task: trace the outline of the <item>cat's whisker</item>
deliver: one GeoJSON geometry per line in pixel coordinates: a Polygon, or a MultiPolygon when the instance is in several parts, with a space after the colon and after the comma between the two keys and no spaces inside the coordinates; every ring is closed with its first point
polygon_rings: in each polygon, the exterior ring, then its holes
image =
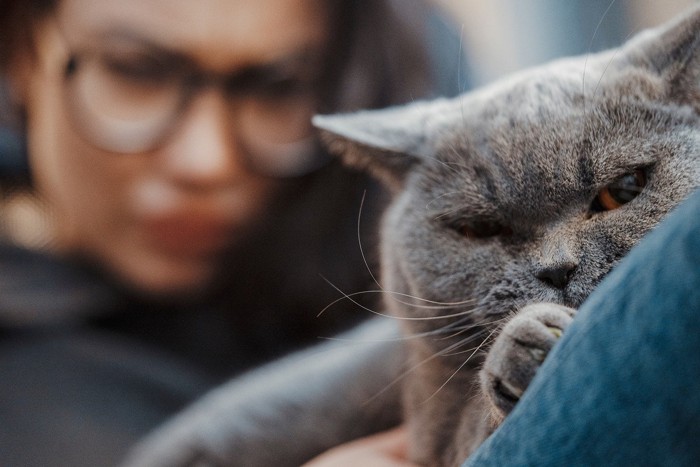
{"type": "MultiPolygon", "coordinates": [[[[334,337],[322,336],[319,339],[343,342],[356,343],[383,342],[391,342],[418,339],[422,339],[435,336],[440,336],[447,333],[453,333],[447,337],[443,336],[436,340],[445,340],[463,333],[477,327],[490,326],[504,320],[508,319],[509,315],[501,318],[486,322],[476,323],[472,323],[468,326],[463,326],[463,320],[456,321],[437,328],[432,330],[410,334],[405,331],[400,336],[393,338],[372,340],[362,339],[352,339],[333,336],[334,337]],[[456,333],[454,328],[459,326],[462,326],[456,333]]],[[[458,346],[464,344],[464,340],[453,345],[458,346]]],[[[476,307],[472,312],[479,311],[476,307]]]]}
{"type": "Polygon", "coordinates": [[[495,333],[497,329],[493,329],[480,345],[476,347],[473,351],[465,360],[447,379],[433,394],[426,399],[423,403],[427,402],[436,396],[469,362],[473,357],[483,346],[486,341],[495,333]]]}
{"type": "Polygon", "coordinates": [[[445,167],[449,170],[456,175],[460,175],[461,173],[457,171],[457,170],[453,165],[452,163],[445,161],[433,156],[426,156],[426,160],[427,159],[431,160],[445,167]]]}
{"type": "Polygon", "coordinates": [[[603,22],[606,18],[608,13],[616,2],[616,0],[611,0],[608,6],[601,16],[600,20],[598,22],[591,38],[588,45],[587,50],[586,57],[584,61],[583,73],[582,80],[582,84],[584,93],[585,95],[585,72],[588,62],[588,58],[592,52],[593,44],[601,26],[603,22]]]}
{"type": "Polygon", "coordinates": [[[401,335],[394,338],[378,339],[364,339],[360,338],[354,339],[339,337],[320,336],[319,339],[337,342],[345,342],[351,344],[362,344],[386,342],[400,342],[418,339],[423,339],[440,333],[440,330],[431,330],[426,332],[410,334],[406,333],[402,333],[401,335]]]}
{"type": "Polygon", "coordinates": [[[381,289],[383,288],[375,276],[370,267],[365,254],[362,246],[361,233],[361,218],[363,210],[365,200],[366,196],[366,189],[363,193],[360,204],[357,220],[357,235],[358,245],[362,259],[366,269],[374,283],[381,289]]]}
{"type": "Polygon", "coordinates": [[[483,346],[483,340],[477,347],[473,347],[468,349],[463,349],[457,350],[457,348],[460,348],[477,340],[481,338],[485,333],[490,332],[488,328],[484,328],[473,334],[467,337],[462,339],[453,346],[452,345],[450,350],[444,349],[439,354],[444,357],[449,356],[459,355],[470,352],[474,350],[478,347],[483,346]]]}
{"type": "MultiPolygon", "coordinates": [[[[383,290],[382,293],[388,294],[393,297],[394,295],[408,298],[420,301],[431,304],[434,304],[436,309],[443,308],[448,308],[465,305],[471,304],[477,301],[474,299],[469,299],[461,301],[455,302],[447,302],[435,301],[418,297],[413,295],[390,291],[383,290]]],[[[422,306],[409,303],[405,303],[405,304],[420,308],[429,308],[431,307],[426,305],[422,306]]]]}
{"type": "MultiPolygon", "coordinates": [[[[611,0],[611,2],[603,13],[597,25],[589,42],[584,62],[582,76],[582,95],[583,99],[582,103],[584,122],[582,129],[582,131],[585,135],[587,118],[586,117],[587,112],[586,103],[586,89],[585,85],[586,75],[586,71],[588,63],[588,59],[592,51],[594,41],[602,24],[611,8],[615,4],[616,0],[611,0]]],[[[595,91],[593,96],[595,98],[595,91]]]]}
{"type": "MultiPolygon", "coordinates": [[[[324,278],[323,279],[337,291],[344,296],[334,302],[336,304],[338,300],[347,299],[360,308],[375,315],[387,318],[406,321],[426,321],[447,319],[464,315],[471,312],[468,310],[453,314],[433,316],[421,317],[414,317],[398,316],[376,311],[363,305],[354,299],[351,295],[357,295],[357,293],[353,294],[347,294],[331,282],[324,278]]],[[[413,304],[407,303],[408,306],[413,304]]]]}
{"type": "MultiPolygon", "coordinates": [[[[436,305],[435,308],[447,308],[471,304],[477,301],[476,299],[468,299],[460,301],[450,302],[431,300],[414,295],[405,293],[382,289],[380,290],[373,290],[357,292],[350,294],[343,294],[347,296],[340,299],[343,299],[350,296],[360,295],[367,293],[379,293],[388,295],[391,297],[398,296],[426,303],[432,305],[436,305]]],[[[427,306],[422,306],[410,303],[398,302],[400,303],[416,307],[421,307],[430,308],[427,306]]],[[[332,286],[334,285],[329,280],[322,276],[321,277],[332,286]]]]}
{"type": "Polygon", "coordinates": [[[464,163],[464,155],[461,149],[455,145],[451,145],[447,148],[448,150],[447,154],[454,156],[456,160],[451,161],[447,162],[452,167],[456,169],[461,169],[465,172],[458,172],[458,174],[466,173],[469,169],[468,165],[464,163]]]}
{"type": "Polygon", "coordinates": [[[448,217],[457,212],[461,211],[464,208],[460,207],[458,207],[441,213],[434,216],[433,219],[435,220],[439,220],[448,217]]]}
{"type": "Polygon", "coordinates": [[[458,191],[454,191],[445,193],[442,194],[437,196],[432,200],[425,204],[425,210],[430,210],[430,205],[434,203],[435,203],[442,198],[449,196],[458,195],[462,194],[462,192],[458,191]]]}
{"type": "MultiPolygon", "coordinates": [[[[466,332],[462,329],[462,330],[455,331],[455,328],[458,328],[464,324],[462,320],[455,321],[444,325],[433,330],[420,333],[420,335],[428,337],[431,336],[436,336],[436,341],[445,340],[449,340],[449,338],[453,336],[458,335],[462,332],[466,332]],[[444,335],[446,334],[450,334],[446,337],[444,335]]],[[[470,328],[477,327],[481,324],[473,322],[470,328]]],[[[472,309],[473,312],[480,311],[477,309],[472,309]]]]}
{"type": "MultiPolygon", "coordinates": [[[[448,309],[460,306],[468,305],[473,303],[477,300],[472,299],[456,302],[442,302],[425,299],[407,294],[384,290],[368,290],[349,293],[350,294],[341,292],[343,295],[326,306],[317,314],[317,318],[324,314],[329,309],[341,301],[350,299],[352,297],[369,294],[387,294],[391,296],[399,296],[409,298],[427,303],[430,305],[422,305],[399,300],[394,298],[395,301],[404,305],[419,309],[431,309],[433,310],[448,309]]],[[[338,290],[327,278],[321,276],[325,281],[338,290]]]]}
{"type": "MultiPolygon", "coordinates": [[[[390,291],[386,291],[379,282],[373,273],[369,265],[362,246],[361,235],[361,220],[366,194],[365,190],[362,197],[358,214],[357,223],[357,231],[358,245],[363,262],[367,271],[372,279],[381,291],[388,293],[393,297],[396,293],[390,291]]],[[[420,301],[437,305],[448,306],[459,306],[464,304],[468,304],[468,301],[455,303],[443,303],[426,300],[419,297],[411,296],[403,294],[405,297],[420,301]]],[[[349,299],[354,303],[364,309],[374,313],[373,311],[361,305],[336,287],[325,278],[322,278],[337,290],[345,296],[340,299],[349,299]]],[[[316,316],[320,316],[330,307],[326,307],[316,316]]],[[[399,301],[400,303],[412,306],[416,306],[415,305],[399,301]]],[[[331,305],[337,303],[336,299],[331,305]]],[[[379,314],[386,317],[387,315],[379,314]]]]}
{"type": "MultiPolygon", "coordinates": [[[[484,326],[488,326],[506,321],[511,317],[507,315],[503,317],[489,322],[475,323],[468,326],[464,326],[463,328],[456,332],[451,335],[444,337],[440,339],[452,339],[456,337],[477,327],[484,326]]],[[[471,336],[467,337],[471,339],[471,336]]]]}
{"type": "MultiPolygon", "coordinates": [[[[383,389],[366,401],[365,404],[369,403],[378,397],[420,367],[435,359],[446,355],[450,355],[451,352],[459,347],[464,345],[466,341],[463,340],[452,344],[438,353],[436,353],[425,359],[417,363],[403,372],[397,377],[386,385],[383,389]]],[[[496,330],[492,330],[487,338],[478,346],[472,349],[473,351],[472,355],[463,363],[462,363],[457,371],[464,367],[472,357],[484,344],[495,331],[496,330]]],[[[421,334],[417,334],[416,337],[421,336],[421,334]]],[[[455,372],[450,379],[457,373],[455,372]]],[[[446,382],[441,388],[448,383],[446,382]]]]}
{"type": "MultiPolygon", "coordinates": [[[[433,330],[417,333],[409,334],[404,331],[404,335],[413,337],[415,336],[423,338],[427,337],[440,336],[446,333],[453,332],[452,325],[452,323],[440,327],[433,330]]],[[[440,338],[434,340],[444,340],[440,338]]]]}
{"type": "MultiPolygon", "coordinates": [[[[465,340],[452,344],[442,351],[431,356],[419,362],[403,372],[397,377],[389,383],[380,391],[365,402],[366,405],[371,402],[420,367],[439,357],[449,355],[451,351],[465,344],[465,340]]],[[[495,331],[494,329],[480,345],[470,350],[473,350],[472,354],[460,366],[440,388],[428,399],[425,402],[436,395],[441,390],[469,361],[495,331]]]]}
{"type": "Polygon", "coordinates": [[[464,350],[460,350],[451,352],[441,352],[439,355],[442,357],[446,357],[460,355],[466,353],[472,352],[478,348],[480,346],[476,346],[464,350]]]}
{"type": "Polygon", "coordinates": [[[462,71],[462,61],[464,38],[464,34],[465,24],[461,23],[460,34],[458,57],[457,65],[457,85],[460,90],[460,110],[463,123],[465,121],[464,106],[464,92],[466,91],[467,83],[463,82],[462,71]]]}
{"type": "MultiPolygon", "coordinates": [[[[610,66],[613,62],[618,56],[622,49],[616,49],[604,68],[602,73],[597,82],[593,92],[593,100],[596,96],[600,85],[606,73],[610,66]]],[[[625,41],[626,41],[635,33],[631,32],[626,36],[625,41]]]]}
{"type": "MultiPolygon", "coordinates": [[[[451,309],[456,307],[474,303],[477,300],[471,300],[459,303],[454,304],[432,305],[421,305],[394,299],[394,301],[400,304],[408,306],[412,308],[418,309],[431,310],[444,310],[451,309]]],[[[460,316],[466,314],[472,313],[474,309],[464,310],[458,313],[442,317],[451,317],[460,316]]]]}
{"type": "Polygon", "coordinates": [[[439,357],[440,355],[436,353],[415,364],[409,368],[404,371],[390,382],[381,390],[371,397],[364,402],[365,405],[370,403],[374,400],[380,396],[392,387],[397,384],[417,369],[435,359],[439,357]]]}
{"type": "Polygon", "coordinates": [[[364,308],[364,307],[360,305],[354,300],[350,297],[375,292],[380,293],[383,291],[370,291],[356,292],[349,294],[343,292],[326,278],[321,276],[323,280],[328,283],[337,290],[341,292],[342,296],[332,302],[324,307],[316,316],[318,318],[324,314],[327,310],[331,308],[338,303],[344,300],[349,300],[353,303],[358,305],[364,308]]]}

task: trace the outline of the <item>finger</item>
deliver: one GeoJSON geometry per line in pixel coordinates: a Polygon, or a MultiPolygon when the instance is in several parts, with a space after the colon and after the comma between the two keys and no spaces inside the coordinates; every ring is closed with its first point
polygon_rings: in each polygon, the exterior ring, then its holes
{"type": "Polygon", "coordinates": [[[358,465],[371,465],[375,467],[415,467],[415,465],[407,461],[407,437],[405,429],[399,428],[360,439],[332,449],[308,463],[303,467],[354,467],[358,465]]]}

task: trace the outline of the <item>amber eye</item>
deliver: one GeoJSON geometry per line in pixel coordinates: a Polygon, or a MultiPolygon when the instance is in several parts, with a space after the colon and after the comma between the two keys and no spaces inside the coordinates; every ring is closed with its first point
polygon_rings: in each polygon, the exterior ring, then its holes
{"type": "Polygon", "coordinates": [[[592,212],[601,212],[616,209],[628,203],[638,196],[647,183],[645,171],[638,169],[633,172],[627,173],[601,190],[596,197],[591,207],[592,212]]]}

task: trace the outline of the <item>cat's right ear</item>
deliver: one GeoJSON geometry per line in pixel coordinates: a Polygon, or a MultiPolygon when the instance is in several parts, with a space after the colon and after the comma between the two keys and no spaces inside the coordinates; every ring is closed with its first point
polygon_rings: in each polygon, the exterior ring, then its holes
{"type": "Polygon", "coordinates": [[[313,118],[313,125],[319,129],[321,138],[331,153],[339,155],[348,166],[367,171],[392,189],[400,189],[408,173],[423,160],[433,156],[435,151],[433,133],[435,128],[432,117],[444,101],[419,102],[399,107],[346,114],[330,115],[318,115],[313,118]]]}
{"type": "Polygon", "coordinates": [[[641,64],[661,76],[667,85],[669,97],[675,101],[693,106],[700,112],[700,6],[696,6],[687,13],[659,27],[642,32],[630,41],[626,46],[627,53],[634,63],[641,64]]]}

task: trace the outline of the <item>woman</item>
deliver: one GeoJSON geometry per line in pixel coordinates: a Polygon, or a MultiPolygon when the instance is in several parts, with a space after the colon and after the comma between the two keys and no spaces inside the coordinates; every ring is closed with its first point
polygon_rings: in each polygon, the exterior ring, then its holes
{"type": "Polygon", "coordinates": [[[367,289],[371,283],[357,237],[372,262],[372,238],[363,231],[373,223],[381,195],[364,177],[344,171],[317,148],[308,120],[313,113],[390,105],[436,91],[429,58],[420,38],[434,26],[419,3],[370,1],[262,0],[253,3],[241,0],[171,0],[2,1],[0,58],[11,106],[4,108],[26,139],[27,170],[4,170],[0,264],[0,449],[3,465],[111,465],[140,436],[211,386],[245,368],[344,327],[365,316],[350,307],[336,306],[321,320],[315,316],[342,292],[367,289]],[[364,191],[368,191],[361,224],[356,220],[364,191]]]}

